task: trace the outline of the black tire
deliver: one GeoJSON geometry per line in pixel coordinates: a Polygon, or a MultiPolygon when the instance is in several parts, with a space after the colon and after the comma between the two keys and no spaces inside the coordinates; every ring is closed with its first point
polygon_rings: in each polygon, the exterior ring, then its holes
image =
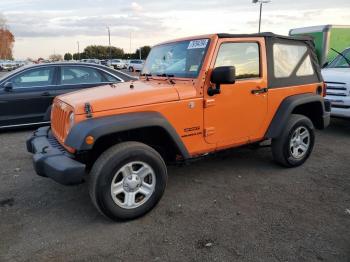
{"type": "Polygon", "coordinates": [[[129,72],[134,72],[134,68],[133,67],[129,67],[129,72]]]}
{"type": "Polygon", "coordinates": [[[272,139],[272,152],[274,160],[278,163],[286,167],[296,167],[302,165],[309,157],[313,149],[314,144],[315,140],[314,128],[313,124],[310,119],[302,115],[292,114],[289,119],[285,127],[282,132],[278,138],[272,139]],[[307,129],[310,135],[309,138],[310,139],[308,148],[303,156],[299,158],[295,158],[292,154],[290,144],[292,137],[294,133],[299,127],[303,127],[307,129]]]}
{"type": "Polygon", "coordinates": [[[97,209],[104,215],[114,220],[130,220],[144,215],[152,209],[160,200],[164,192],[167,181],[167,168],[162,158],[157,151],[147,145],[137,142],[123,142],[112,147],[105,151],[96,161],[91,170],[89,180],[89,191],[92,201],[97,209]],[[111,186],[112,180],[117,171],[126,164],[133,161],[142,161],[151,167],[154,171],[156,179],[154,192],[150,196],[147,201],[140,206],[130,209],[123,208],[117,205],[112,198],[111,193],[111,186]]]}

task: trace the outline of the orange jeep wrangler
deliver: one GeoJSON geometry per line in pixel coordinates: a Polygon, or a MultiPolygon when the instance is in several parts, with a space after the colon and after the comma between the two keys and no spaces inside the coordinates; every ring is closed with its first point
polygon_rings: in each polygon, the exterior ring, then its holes
{"type": "Polygon", "coordinates": [[[132,219],[143,215],[154,207],[164,193],[167,180],[166,163],[184,161],[234,147],[271,140],[272,154],[277,163],[290,167],[300,166],[311,154],[315,139],[314,128],[323,129],[330,123],[330,104],[324,100],[325,88],[311,39],[280,36],[270,33],[246,35],[216,34],[185,38],[163,43],[153,47],[142,70],[139,80],[85,90],[59,96],[54,101],[51,114],[51,127],[39,128],[27,142],[27,150],[34,154],[34,168],[39,175],[49,177],[62,184],[77,184],[87,179],[92,201],[101,213],[112,219],[132,219]]]}

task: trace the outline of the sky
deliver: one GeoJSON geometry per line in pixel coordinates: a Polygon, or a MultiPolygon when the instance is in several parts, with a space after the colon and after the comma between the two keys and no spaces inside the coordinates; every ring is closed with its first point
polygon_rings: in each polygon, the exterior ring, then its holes
{"type": "MultiPolygon", "coordinates": [[[[111,44],[124,49],[125,52],[134,51],[139,47],[145,45],[153,45],[163,41],[187,36],[214,33],[254,33],[258,31],[259,4],[253,4],[251,0],[130,0],[0,0],[0,13],[6,18],[9,29],[15,34],[14,56],[18,59],[46,57],[52,54],[63,54],[67,52],[77,52],[78,40],[81,52],[87,45],[108,45],[107,25],[111,29],[111,44]]],[[[341,25],[345,24],[350,25],[350,0],[273,0],[263,6],[262,19],[262,30],[287,35],[290,29],[308,26],[330,24],[341,25]]]]}

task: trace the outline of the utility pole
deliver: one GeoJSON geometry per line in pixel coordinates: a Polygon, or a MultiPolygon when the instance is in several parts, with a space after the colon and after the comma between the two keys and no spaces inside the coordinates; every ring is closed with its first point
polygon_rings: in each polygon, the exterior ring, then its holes
{"type": "Polygon", "coordinates": [[[78,60],[80,60],[80,50],[79,41],[77,41],[78,53],[78,60]]]}
{"type": "Polygon", "coordinates": [[[132,33],[130,31],[130,37],[129,50],[129,55],[131,55],[131,43],[132,39],[131,41],[132,37],[132,33]]]}
{"type": "Polygon", "coordinates": [[[263,4],[271,2],[271,0],[252,0],[252,3],[257,4],[255,3],[259,3],[260,5],[259,21],[259,27],[258,31],[260,34],[261,30],[261,24],[262,8],[263,4]]]}
{"type": "Polygon", "coordinates": [[[111,59],[111,45],[110,32],[110,28],[111,27],[107,26],[108,33],[109,43],[109,59],[111,59]]]}
{"type": "Polygon", "coordinates": [[[140,47],[139,50],[139,57],[141,61],[142,59],[142,52],[141,54],[142,50],[142,47],[140,47]]]}

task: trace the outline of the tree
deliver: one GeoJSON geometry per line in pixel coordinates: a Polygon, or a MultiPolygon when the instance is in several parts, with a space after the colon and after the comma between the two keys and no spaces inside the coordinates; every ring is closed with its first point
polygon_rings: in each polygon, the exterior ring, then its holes
{"type": "Polygon", "coordinates": [[[69,61],[70,59],[71,61],[73,57],[71,53],[66,53],[64,56],[64,60],[69,61]]]}
{"type": "MultiPolygon", "coordinates": [[[[135,53],[128,53],[124,54],[123,59],[140,59],[140,48],[136,50],[135,53]]],[[[151,49],[151,47],[149,46],[144,46],[142,47],[141,48],[141,59],[146,59],[151,49]]]]}
{"type": "Polygon", "coordinates": [[[141,59],[146,59],[151,49],[151,47],[149,46],[144,46],[136,50],[137,59],[138,58],[140,58],[140,51],[139,51],[141,48],[141,59]]]}
{"type": "Polygon", "coordinates": [[[52,61],[62,61],[63,60],[62,55],[58,54],[53,54],[49,56],[49,60],[52,61]]]}
{"type": "Polygon", "coordinates": [[[103,46],[92,45],[88,46],[84,49],[84,53],[86,58],[97,59],[101,59],[118,58],[122,58],[124,54],[124,53],[123,49],[112,46],[111,47],[107,46],[103,46]],[[109,57],[109,53],[111,53],[111,57],[109,57]]]}
{"type": "Polygon", "coordinates": [[[86,54],[84,53],[74,53],[73,55],[73,59],[76,60],[86,59],[86,54]]]}
{"type": "Polygon", "coordinates": [[[78,53],[74,53],[73,56],[73,60],[79,60],[79,54],[78,53]]]}
{"type": "Polygon", "coordinates": [[[15,40],[14,36],[7,27],[6,22],[6,21],[0,14],[0,59],[12,59],[13,57],[12,51],[15,40]]]}

